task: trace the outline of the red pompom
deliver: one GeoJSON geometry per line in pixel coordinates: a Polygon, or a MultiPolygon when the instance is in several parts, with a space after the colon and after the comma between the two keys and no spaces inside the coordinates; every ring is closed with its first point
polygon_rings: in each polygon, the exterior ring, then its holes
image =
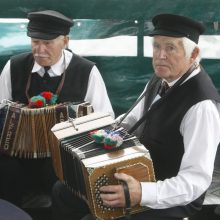
{"type": "Polygon", "coordinates": [[[104,149],[109,150],[111,150],[116,147],[112,145],[108,145],[104,144],[104,149]]]}
{"type": "Polygon", "coordinates": [[[38,100],[35,102],[35,106],[39,107],[43,107],[44,106],[44,102],[42,100],[38,100]]]}
{"type": "Polygon", "coordinates": [[[45,91],[46,92],[42,92],[40,95],[44,97],[47,101],[50,101],[53,95],[53,93],[45,91]]]}

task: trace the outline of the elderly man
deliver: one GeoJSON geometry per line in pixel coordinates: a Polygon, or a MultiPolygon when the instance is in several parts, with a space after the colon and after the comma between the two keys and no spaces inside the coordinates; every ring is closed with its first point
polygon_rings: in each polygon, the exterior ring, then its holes
{"type": "MultiPolygon", "coordinates": [[[[85,101],[90,102],[95,112],[109,112],[114,118],[114,113],[108,96],[104,82],[99,71],[94,63],[86,59],[81,57],[66,49],[68,46],[70,29],[73,25],[73,20],[56,11],[46,10],[47,11],[30,12],[27,17],[29,21],[27,28],[27,34],[31,39],[32,52],[21,54],[14,56],[8,61],[3,70],[0,77],[0,101],[6,99],[27,104],[30,97],[38,95],[44,91],[49,91],[57,95],[58,99],[58,103],[71,102],[81,102],[85,101]]],[[[51,163],[50,158],[38,159],[19,159],[15,157],[9,157],[5,155],[0,155],[0,174],[1,178],[0,185],[0,197],[9,200],[15,204],[20,205],[25,190],[42,190],[49,191],[56,180],[51,163]]]]}
{"type": "MultiPolygon", "coordinates": [[[[204,29],[202,24],[189,18],[182,16],[170,14],[159,14],[152,19],[154,29],[150,34],[153,38],[153,65],[155,73],[151,80],[147,84],[141,100],[122,122],[123,126],[138,135],[142,144],[148,148],[151,155],[155,171],[156,182],[140,182],[131,176],[121,173],[116,173],[114,178],[126,182],[128,189],[124,189],[122,185],[107,185],[100,188],[103,204],[108,207],[132,207],[137,204],[151,208],[147,211],[131,215],[131,219],[138,220],[178,220],[195,214],[201,207],[203,203],[204,195],[211,182],[216,151],[220,140],[220,98],[218,92],[207,74],[199,63],[200,50],[198,46],[199,36],[203,33],[204,29]]],[[[56,198],[62,198],[57,187],[54,191],[56,198]]],[[[68,211],[69,216],[75,212],[68,211]]],[[[88,215],[85,219],[92,219],[88,215]]],[[[68,218],[64,219],[77,219],[72,217],[68,218]]]]}
{"type": "MultiPolygon", "coordinates": [[[[204,194],[211,182],[215,156],[218,144],[220,140],[220,98],[218,93],[207,74],[199,64],[199,59],[200,51],[198,45],[199,35],[203,33],[204,29],[203,25],[198,22],[186,17],[169,14],[161,14],[153,18],[154,29],[150,34],[153,38],[153,64],[155,75],[146,87],[144,98],[127,117],[124,122],[124,126],[130,128],[134,126],[131,130],[143,126],[139,130],[139,136],[142,143],[149,149],[154,165],[155,173],[157,182],[152,183],[140,182],[124,174],[116,174],[116,178],[127,181],[130,193],[131,206],[138,204],[152,208],[147,212],[134,215],[132,219],[159,219],[163,220],[168,219],[181,219],[192,215],[201,208],[204,198],[204,194]],[[165,91],[163,84],[168,84],[169,89],[165,91]]],[[[101,196],[105,205],[113,207],[121,207],[125,206],[125,201],[122,188],[121,186],[107,186],[100,189],[104,192],[101,196]]]]}

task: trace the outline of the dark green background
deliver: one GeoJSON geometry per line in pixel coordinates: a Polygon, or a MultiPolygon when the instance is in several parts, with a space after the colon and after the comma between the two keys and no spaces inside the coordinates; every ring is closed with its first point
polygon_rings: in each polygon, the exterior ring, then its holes
{"type": "MultiPolygon", "coordinates": [[[[96,62],[98,67],[104,78],[113,107],[117,115],[127,110],[132,104],[144,87],[147,81],[153,73],[150,58],[143,57],[143,38],[152,28],[151,20],[154,15],[161,13],[174,13],[192,17],[204,23],[207,35],[220,35],[220,29],[214,29],[213,22],[220,21],[220,0],[183,0],[90,0],[9,0],[0,2],[0,18],[26,18],[27,12],[50,9],[57,10],[67,15],[76,21],[80,21],[83,25],[83,29],[79,29],[76,25],[71,32],[71,38],[76,39],[96,39],[122,35],[138,36],[137,57],[108,57],[104,56],[100,57],[86,57],[89,59],[96,62]],[[133,21],[138,20],[138,25],[133,21]]],[[[2,68],[10,56],[30,49],[30,46],[23,46],[14,42],[14,45],[5,45],[0,48],[0,70],[2,68]]],[[[210,75],[220,92],[220,63],[218,59],[203,59],[202,64],[210,75]]],[[[0,42],[3,37],[9,38],[18,34],[26,35],[25,29],[19,29],[17,24],[10,24],[0,23],[0,42]]]]}

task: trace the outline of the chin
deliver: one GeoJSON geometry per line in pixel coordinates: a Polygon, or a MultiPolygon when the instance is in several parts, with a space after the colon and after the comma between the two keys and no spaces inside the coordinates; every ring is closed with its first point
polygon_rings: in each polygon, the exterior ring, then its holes
{"type": "Polygon", "coordinates": [[[49,62],[45,62],[45,60],[42,61],[41,59],[39,60],[40,59],[36,59],[36,62],[41,66],[50,66],[50,63],[49,62]]]}
{"type": "Polygon", "coordinates": [[[155,74],[160,78],[167,78],[169,74],[166,72],[159,71],[155,71],[155,74]]]}

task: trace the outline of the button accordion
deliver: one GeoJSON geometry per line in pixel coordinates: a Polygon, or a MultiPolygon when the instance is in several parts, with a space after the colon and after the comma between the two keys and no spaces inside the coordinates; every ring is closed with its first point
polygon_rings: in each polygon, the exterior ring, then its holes
{"type": "Polygon", "coordinates": [[[54,105],[41,108],[29,108],[23,104],[20,104],[4,100],[1,104],[0,107],[0,152],[12,156],[16,156],[22,158],[42,158],[51,156],[51,147],[54,143],[53,136],[51,129],[55,124],[66,120],[70,117],[74,118],[83,116],[94,111],[89,103],[67,103],[54,105]]]}
{"type": "MultiPolygon", "coordinates": [[[[59,142],[59,147],[61,162],[61,170],[59,178],[73,193],[86,201],[90,208],[91,212],[96,219],[102,219],[104,220],[115,219],[126,215],[126,210],[123,208],[111,208],[104,206],[100,197],[100,193],[99,188],[104,185],[119,184],[119,182],[114,177],[114,172],[122,172],[132,176],[138,180],[144,182],[151,182],[155,181],[153,165],[149,152],[139,141],[136,136],[127,133],[127,132],[124,128],[117,126],[115,122],[109,114],[93,113],[92,114],[78,118],[74,120],[59,123],[52,127],[52,131],[59,142]],[[122,144],[118,147],[111,150],[106,150],[101,143],[96,143],[90,134],[98,129],[104,129],[117,130],[123,138],[122,144]]],[[[144,211],[149,208],[137,205],[131,209],[130,214],[144,211]]]]}

